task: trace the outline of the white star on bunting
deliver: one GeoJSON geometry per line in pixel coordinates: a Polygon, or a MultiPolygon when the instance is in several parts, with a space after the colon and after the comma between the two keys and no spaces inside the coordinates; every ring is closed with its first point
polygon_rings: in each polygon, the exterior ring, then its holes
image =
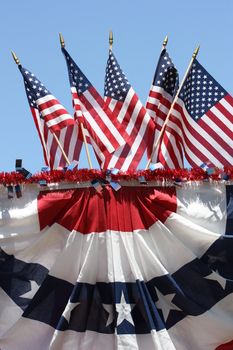
{"type": "Polygon", "coordinates": [[[171,310],[175,310],[182,311],[177,306],[172,303],[172,299],[174,298],[175,294],[175,293],[164,295],[156,288],[155,289],[158,297],[158,301],[155,302],[156,307],[159,309],[161,309],[165,323],[171,310]]]}
{"type": "Polygon", "coordinates": [[[108,317],[107,321],[105,326],[107,327],[112,323],[114,319],[114,315],[113,308],[112,304],[102,304],[103,307],[108,314],[109,314],[108,317]]]}
{"type": "Polygon", "coordinates": [[[131,313],[135,305],[136,304],[130,304],[126,303],[126,302],[123,291],[122,291],[120,303],[116,304],[116,310],[118,313],[117,322],[117,326],[118,326],[125,320],[126,320],[134,326],[134,323],[132,318],[131,313]]]}
{"type": "Polygon", "coordinates": [[[71,315],[71,313],[76,307],[77,306],[81,303],[80,302],[72,303],[71,302],[66,306],[65,310],[62,315],[68,322],[69,323],[71,315]]]}
{"type": "Polygon", "coordinates": [[[211,271],[213,272],[209,275],[205,277],[205,279],[212,280],[218,282],[225,291],[227,281],[228,280],[222,277],[217,273],[213,271],[211,271]]]}
{"type": "Polygon", "coordinates": [[[31,299],[33,298],[40,286],[33,280],[28,281],[30,282],[31,286],[31,290],[20,296],[21,297],[31,299]]]}

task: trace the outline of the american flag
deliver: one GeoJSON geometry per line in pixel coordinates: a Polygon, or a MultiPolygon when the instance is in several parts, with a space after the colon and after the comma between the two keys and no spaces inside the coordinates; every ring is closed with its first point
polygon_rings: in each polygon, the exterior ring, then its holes
{"type": "Polygon", "coordinates": [[[199,166],[204,163],[219,167],[233,165],[233,98],[227,92],[204,68],[199,62],[195,59],[178,97],[170,116],[166,129],[176,136],[183,146],[186,158],[191,166],[199,166]]]}
{"type": "Polygon", "coordinates": [[[162,134],[161,140],[157,148],[153,149],[152,147],[158,140],[164,122],[171,106],[174,97],[178,89],[179,81],[178,73],[166,49],[163,49],[161,53],[147,101],[146,108],[149,114],[154,120],[156,127],[154,135],[154,142],[149,144],[148,151],[148,157],[152,157],[151,161],[154,163],[161,162],[165,168],[183,168],[183,161],[182,148],[180,142],[167,130],[162,134]]]}
{"type": "Polygon", "coordinates": [[[43,118],[49,129],[50,127],[52,131],[60,131],[61,129],[70,125],[74,125],[75,123],[74,119],[71,117],[65,109],[59,102],[48,90],[35,76],[35,75],[26,69],[21,66],[18,66],[23,76],[25,85],[26,92],[30,105],[35,106],[38,110],[40,114],[41,118],[43,118]]]}
{"type": "Polygon", "coordinates": [[[136,169],[139,163],[140,162],[149,142],[151,142],[155,127],[154,123],[152,120],[133,89],[119,65],[112,51],[110,49],[107,64],[105,82],[105,100],[106,104],[113,112],[118,121],[121,123],[129,136],[127,144],[117,150],[107,162],[106,167],[119,169],[123,171],[132,170],[136,169]]]}
{"type": "Polygon", "coordinates": [[[70,162],[74,160],[78,161],[79,159],[82,143],[78,138],[78,127],[72,118],[64,108],[50,93],[38,79],[29,71],[20,66],[20,70],[24,78],[25,87],[26,93],[32,114],[39,136],[43,149],[45,164],[49,166],[52,170],[58,167],[63,167],[67,165],[67,163],[54,137],[55,133],[62,147],[70,162]],[[43,103],[43,99],[48,101],[43,103]]]}
{"type": "Polygon", "coordinates": [[[107,157],[121,146],[125,144],[125,139],[127,136],[121,125],[113,116],[109,108],[106,108],[104,101],[102,98],[65,49],[61,48],[66,60],[71,88],[74,109],[75,109],[77,119],[82,114],[82,120],[86,129],[87,129],[90,141],[96,153],[101,160],[102,164],[103,168],[106,156],[107,157]]]}

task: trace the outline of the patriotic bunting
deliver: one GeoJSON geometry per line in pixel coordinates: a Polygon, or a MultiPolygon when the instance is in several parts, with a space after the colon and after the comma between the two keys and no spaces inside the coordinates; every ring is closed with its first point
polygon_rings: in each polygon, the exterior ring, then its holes
{"type": "Polygon", "coordinates": [[[39,192],[35,185],[25,185],[23,198],[1,198],[0,225],[0,348],[6,350],[77,349],[138,349],[142,350],[163,349],[200,349],[205,350],[228,349],[233,340],[233,321],[232,212],[233,185],[200,183],[185,187],[123,186],[117,191],[106,184],[98,194],[94,187],[88,185],[73,189],[39,192]]]}

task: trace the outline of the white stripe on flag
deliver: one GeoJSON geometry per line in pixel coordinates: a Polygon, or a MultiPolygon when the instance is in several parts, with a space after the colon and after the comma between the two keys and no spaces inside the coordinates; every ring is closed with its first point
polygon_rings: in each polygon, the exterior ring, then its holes
{"type": "MultiPolygon", "coordinates": [[[[212,107],[211,110],[214,114],[228,129],[232,131],[232,122],[227,118],[226,117],[220,110],[215,107],[212,107]]],[[[226,100],[221,100],[219,101],[221,105],[225,107],[227,110],[227,106],[229,108],[228,104],[226,100]]],[[[232,114],[233,116],[233,113],[232,114]]]]}
{"type": "MultiPolygon", "coordinates": [[[[136,129],[133,128],[135,128],[135,124],[137,120],[139,114],[141,110],[142,106],[141,102],[138,100],[131,115],[129,122],[126,128],[126,133],[127,131],[128,135],[131,135],[132,131],[136,129]]],[[[145,120],[146,118],[146,113],[144,118],[145,120]]]]}
{"type": "Polygon", "coordinates": [[[83,94],[88,101],[93,107],[105,125],[111,132],[119,144],[120,145],[126,144],[124,139],[104,111],[87,89],[83,94]]]}
{"type": "MultiPolygon", "coordinates": [[[[203,115],[202,120],[213,130],[218,134],[221,139],[229,145],[232,145],[232,155],[233,153],[233,140],[226,134],[224,132],[218,125],[211,120],[211,118],[206,115],[203,115]]],[[[233,123],[232,125],[232,137],[233,135],[233,123]]],[[[232,165],[233,163],[233,156],[232,158],[232,165]]],[[[211,110],[212,112],[212,109],[211,110]]]]}
{"type": "MultiPolygon", "coordinates": [[[[59,116],[50,120],[47,120],[46,123],[48,127],[52,127],[60,123],[61,123],[66,120],[72,119],[72,117],[68,114],[63,114],[59,116]]],[[[42,110],[42,114],[45,118],[46,116],[43,112],[42,110]]]]}
{"type": "MultiPolygon", "coordinates": [[[[176,110],[172,110],[172,115],[178,119],[181,123],[183,127],[184,131],[184,133],[190,142],[207,157],[207,159],[217,166],[221,168],[221,163],[207,148],[203,146],[203,144],[198,141],[190,132],[187,128],[180,113],[176,110]]],[[[198,133],[203,137],[211,144],[210,139],[207,133],[201,128],[197,125],[197,123],[191,120],[192,119],[189,115],[184,106],[184,111],[187,121],[194,130],[198,130],[198,133]],[[192,125],[195,123],[196,125],[192,125]]],[[[201,161],[195,165],[199,166],[204,162],[200,160],[201,161]]],[[[169,124],[170,126],[170,121],[169,124]]]]}
{"type": "Polygon", "coordinates": [[[229,104],[227,100],[224,98],[223,98],[218,102],[223,105],[230,114],[233,115],[233,106],[229,104]]]}
{"type": "Polygon", "coordinates": [[[82,109],[82,113],[85,118],[98,137],[101,141],[106,147],[110,153],[114,152],[114,148],[111,142],[112,141],[108,139],[98,124],[91,114],[86,109],[80,100],[80,104],[82,109]]]}
{"type": "Polygon", "coordinates": [[[121,108],[120,112],[119,113],[117,118],[120,123],[122,123],[124,118],[127,113],[129,105],[132,99],[135,94],[134,90],[131,88],[133,87],[131,87],[128,92],[126,97],[123,103],[123,107],[125,108],[121,108]]]}

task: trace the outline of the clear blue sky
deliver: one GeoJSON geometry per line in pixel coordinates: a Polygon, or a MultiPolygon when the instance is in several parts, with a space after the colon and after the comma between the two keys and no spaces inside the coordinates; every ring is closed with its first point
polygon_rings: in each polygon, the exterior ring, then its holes
{"type": "MultiPolygon", "coordinates": [[[[142,0],[107,0],[89,1],[69,0],[65,1],[43,0],[36,2],[27,0],[17,1],[2,1],[0,7],[0,60],[1,92],[0,171],[14,170],[15,158],[22,158],[24,166],[32,172],[40,170],[43,165],[42,150],[30,112],[25,93],[21,75],[11,57],[11,49],[16,52],[23,66],[31,70],[72,114],[71,98],[65,62],[60,50],[58,35],[61,31],[66,41],[66,47],[92,83],[103,95],[104,75],[108,52],[108,33],[111,28],[114,34],[114,52],[120,64],[141,100],[145,103],[156,65],[164,35],[169,35],[168,50],[182,77],[195,47],[200,44],[201,48],[198,58],[204,66],[228,92],[233,93],[233,0],[197,0],[193,1],[183,0],[142,0]]],[[[88,167],[85,155],[83,152],[79,167],[88,167]]]]}

